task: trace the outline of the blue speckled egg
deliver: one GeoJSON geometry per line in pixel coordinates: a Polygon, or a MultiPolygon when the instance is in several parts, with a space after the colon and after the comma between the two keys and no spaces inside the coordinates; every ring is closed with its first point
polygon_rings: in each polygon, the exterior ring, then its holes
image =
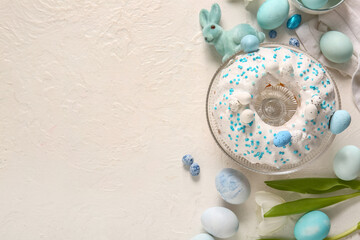
{"type": "Polygon", "coordinates": [[[302,0],[303,4],[307,7],[311,9],[319,9],[326,5],[328,1],[329,0],[302,0]]]}
{"type": "Polygon", "coordinates": [[[271,30],[270,32],[269,30],[269,37],[272,38],[272,39],[277,37],[277,32],[275,30],[271,30]]]}
{"type": "Polygon", "coordinates": [[[301,15],[297,14],[296,14],[292,16],[288,19],[287,24],[287,28],[292,30],[298,28],[300,24],[302,19],[301,15]]]}
{"type": "Polygon", "coordinates": [[[279,131],[274,138],[273,142],[276,147],[283,147],[287,145],[291,141],[291,137],[292,137],[289,131],[279,131]]]}
{"type": "Polygon", "coordinates": [[[246,201],[250,194],[251,190],[249,182],[245,175],[238,171],[234,169],[229,168],[225,168],[218,173],[215,179],[216,188],[220,194],[223,199],[227,202],[233,204],[240,204],[246,201]]]}
{"type": "Polygon", "coordinates": [[[343,180],[348,181],[356,179],[360,174],[360,149],[357,147],[352,145],[348,145],[339,150],[335,156],[333,163],[333,165],[334,171],[337,177],[343,180]]]}
{"type": "Polygon", "coordinates": [[[187,154],[183,156],[182,160],[183,164],[188,165],[186,166],[190,166],[194,161],[193,157],[189,154],[187,154]]]}
{"type": "Polygon", "coordinates": [[[203,227],[207,232],[216,237],[221,238],[228,238],[234,235],[238,231],[239,223],[237,216],[230,210],[226,208],[222,207],[213,207],[208,209],[202,214],[201,218],[201,222],[203,227]]]}
{"type": "Polygon", "coordinates": [[[321,240],[325,238],[328,234],[330,230],[330,220],[328,216],[324,213],[320,211],[312,211],[302,216],[297,222],[295,226],[294,232],[296,240],[321,240]]]}
{"type": "Polygon", "coordinates": [[[193,176],[198,176],[200,172],[200,167],[197,163],[193,163],[190,167],[190,174],[193,176]]]}
{"type": "Polygon", "coordinates": [[[322,36],[320,40],[320,47],[321,51],[326,58],[331,61],[335,63],[344,63],[350,60],[352,56],[353,52],[353,45],[350,39],[344,34],[340,32],[336,31],[329,31],[322,36]]]}
{"type": "Polygon", "coordinates": [[[301,46],[300,45],[300,43],[298,39],[294,38],[290,38],[289,43],[289,45],[297,47],[301,46]]]}
{"type": "Polygon", "coordinates": [[[199,234],[192,238],[190,239],[193,240],[214,240],[214,239],[211,235],[204,233],[200,234],[199,234]]]}
{"type": "Polygon", "coordinates": [[[330,129],[333,134],[338,134],[342,132],[350,125],[351,121],[351,117],[349,113],[347,111],[343,110],[339,110],[335,112],[331,118],[330,123],[330,129]]]}
{"type": "Polygon", "coordinates": [[[274,29],[282,25],[286,20],[288,16],[289,12],[289,5],[288,0],[266,0],[260,7],[257,13],[257,20],[259,25],[264,29],[265,29],[269,30],[274,29]]]}
{"type": "Polygon", "coordinates": [[[244,52],[247,53],[253,52],[258,50],[259,48],[260,41],[259,40],[256,36],[252,35],[247,35],[243,37],[241,41],[241,46],[244,52]]]}

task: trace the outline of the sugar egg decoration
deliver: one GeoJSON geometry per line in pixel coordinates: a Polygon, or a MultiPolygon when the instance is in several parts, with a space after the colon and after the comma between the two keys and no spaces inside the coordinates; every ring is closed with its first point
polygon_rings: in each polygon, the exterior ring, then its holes
{"type": "Polygon", "coordinates": [[[331,61],[335,63],[344,63],[350,60],[352,56],[353,52],[353,45],[350,39],[344,34],[340,32],[336,31],[329,31],[322,36],[320,40],[320,47],[321,51],[326,58],[331,61]]]}
{"type": "Polygon", "coordinates": [[[320,211],[313,211],[308,213],[307,213],[300,218],[297,222],[294,229],[295,238],[298,240],[311,240],[324,239],[328,234],[330,230],[330,220],[328,216],[324,213],[320,211]]]}
{"type": "Polygon", "coordinates": [[[201,218],[201,222],[203,227],[207,232],[216,237],[221,238],[228,238],[234,235],[238,231],[239,223],[237,216],[230,210],[226,208],[222,207],[213,207],[208,209],[202,214],[201,218]]]}
{"type": "Polygon", "coordinates": [[[307,7],[311,9],[319,9],[326,5],[328,1],[329,0],[302,0],[303,4],[307,7]]]}
{"type": "Polygon", "coordinates": [[[242,122],[246,124],[247,124],[253,121],[253,120],[255,116],[255,115],[254,111],[253,111],[249,109],[246,109],[241,113],[240,118],[241,122],[242,122]]]}
{"type": "Polygon", "coordinates": [[[245,92],[240,92],[236,94],[236,96],[239,101],[242,105],[246,105],[250,103],[251,101],[251,97],[250,93],[243,91],[245,92]]]}
{"type": "Polygon", "coordinates": [[[330,131],[334,134],[338,134],[342,132],[350,125],[351,121],[351,117],[349,113],[347,111],[343,110],[337,110],[333,115],[331,118],[330,123],[330,131]]]}
{"type": "Polygon", "coordinates": [[[300,25],[302,18],[300,14],[295,14],[289,18],[287,22],[287,28],[292,30],[298,28],[300,25]]]}
{"type": "Polygon", "coordinates": [[[288,131],[279,131],[274,138],[273,142],[276,147],[283,147],[290,143],[292,137],[290,132],[288,131]]]}
{"type": "Polygon", "coordinates": [[[234,169],[229,168],[225,168],[218,173],[215,179],[215,183],[217,191],[218,191],[223,199],[227,202],[231,204],[241,204],[245,202],[249,197],[251,191],[250,184],[248,180],[245,175],[238,171],[234,169]]]}
{"type": "Polygon", "coordinates": [[[260,27],[264,29],[271,30],[277,28],[283,24],[286,20],[288,16],[289,12],[289,5],[288,0],[266,0],[260,7],[257,13],[257,20],[260,27]]]}
{"type": "Polygon", "coordinates": [[[339,150],[335,156],[333,163],[333,165],[334,171],[337,177],[345,181],[350,181],[356,179],[360,174],[360,149],[357,147],[352,145],[348,145],[339,150]]]}
{"type": "Polygon", "coordinates": [[[259,41],[258,37],[257,37],[253,35],[247,35],[243,37],[241,41],[241,46],[243,50],[245,53],[249,53],[257,51],[259,48],[260,41],[259,41]]]}
{"type": "Polygon", "coordinates": [[[206,233],[201,233],[203,234],[199,234],[192,238],[190,239],[193,240],[215,240],[212,236],[206,233]]]}

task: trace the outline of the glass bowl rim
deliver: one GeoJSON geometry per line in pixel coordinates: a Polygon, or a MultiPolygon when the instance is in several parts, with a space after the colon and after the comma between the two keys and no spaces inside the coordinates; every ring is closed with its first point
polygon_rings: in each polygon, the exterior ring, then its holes
{"type": "Polygon", "coordinates": [[[312,9],[307,7],[299,0],[294,0],[299,6],[308,10],[316,12],[324,12],[332,10],[336,8],[342,4],[345,0],[342,0],[336,4],[328,8],[318,9],[312,9]]]}

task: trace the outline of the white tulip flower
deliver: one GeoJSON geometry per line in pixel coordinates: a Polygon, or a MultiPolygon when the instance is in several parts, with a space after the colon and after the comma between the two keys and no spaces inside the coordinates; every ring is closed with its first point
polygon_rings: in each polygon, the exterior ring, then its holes
{"type": "Polygon", "coordinates": [[[255,193],[255,200],[258,206],[259,206],[256,213],[262,217],[260,217],[261,221],[258,227],[258,234],[261,236],[266,236],[275,232],[279,230],[285,225],[288,220],[288,216],[274,217],[264,218],[264,214],[268,211],[273,207],[279,204],[281,204],[285,202],[285,200],[279,196],[272,193],[267,192],[263,191],[260,191],[255,193]]]}

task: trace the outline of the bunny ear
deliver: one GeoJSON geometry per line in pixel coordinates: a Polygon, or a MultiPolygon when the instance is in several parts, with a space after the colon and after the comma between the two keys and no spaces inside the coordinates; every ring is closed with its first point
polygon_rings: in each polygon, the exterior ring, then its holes
{"type": "Polygon", "coordinates": [[[209,20],[209,13],[206,9],[202,9],[200,12],[199,16],[200,20],[200,24],[203,28],[204,27],[208,24],[209,20]]]}
{"type": "Polygon", "coordinates": [[[220,21],[221,15],[221,11],[220,6],[216,3],[214,4],[213,4],[211,9],[210,14],[209,20],[214,23],[218,24],[220,21]]]}

